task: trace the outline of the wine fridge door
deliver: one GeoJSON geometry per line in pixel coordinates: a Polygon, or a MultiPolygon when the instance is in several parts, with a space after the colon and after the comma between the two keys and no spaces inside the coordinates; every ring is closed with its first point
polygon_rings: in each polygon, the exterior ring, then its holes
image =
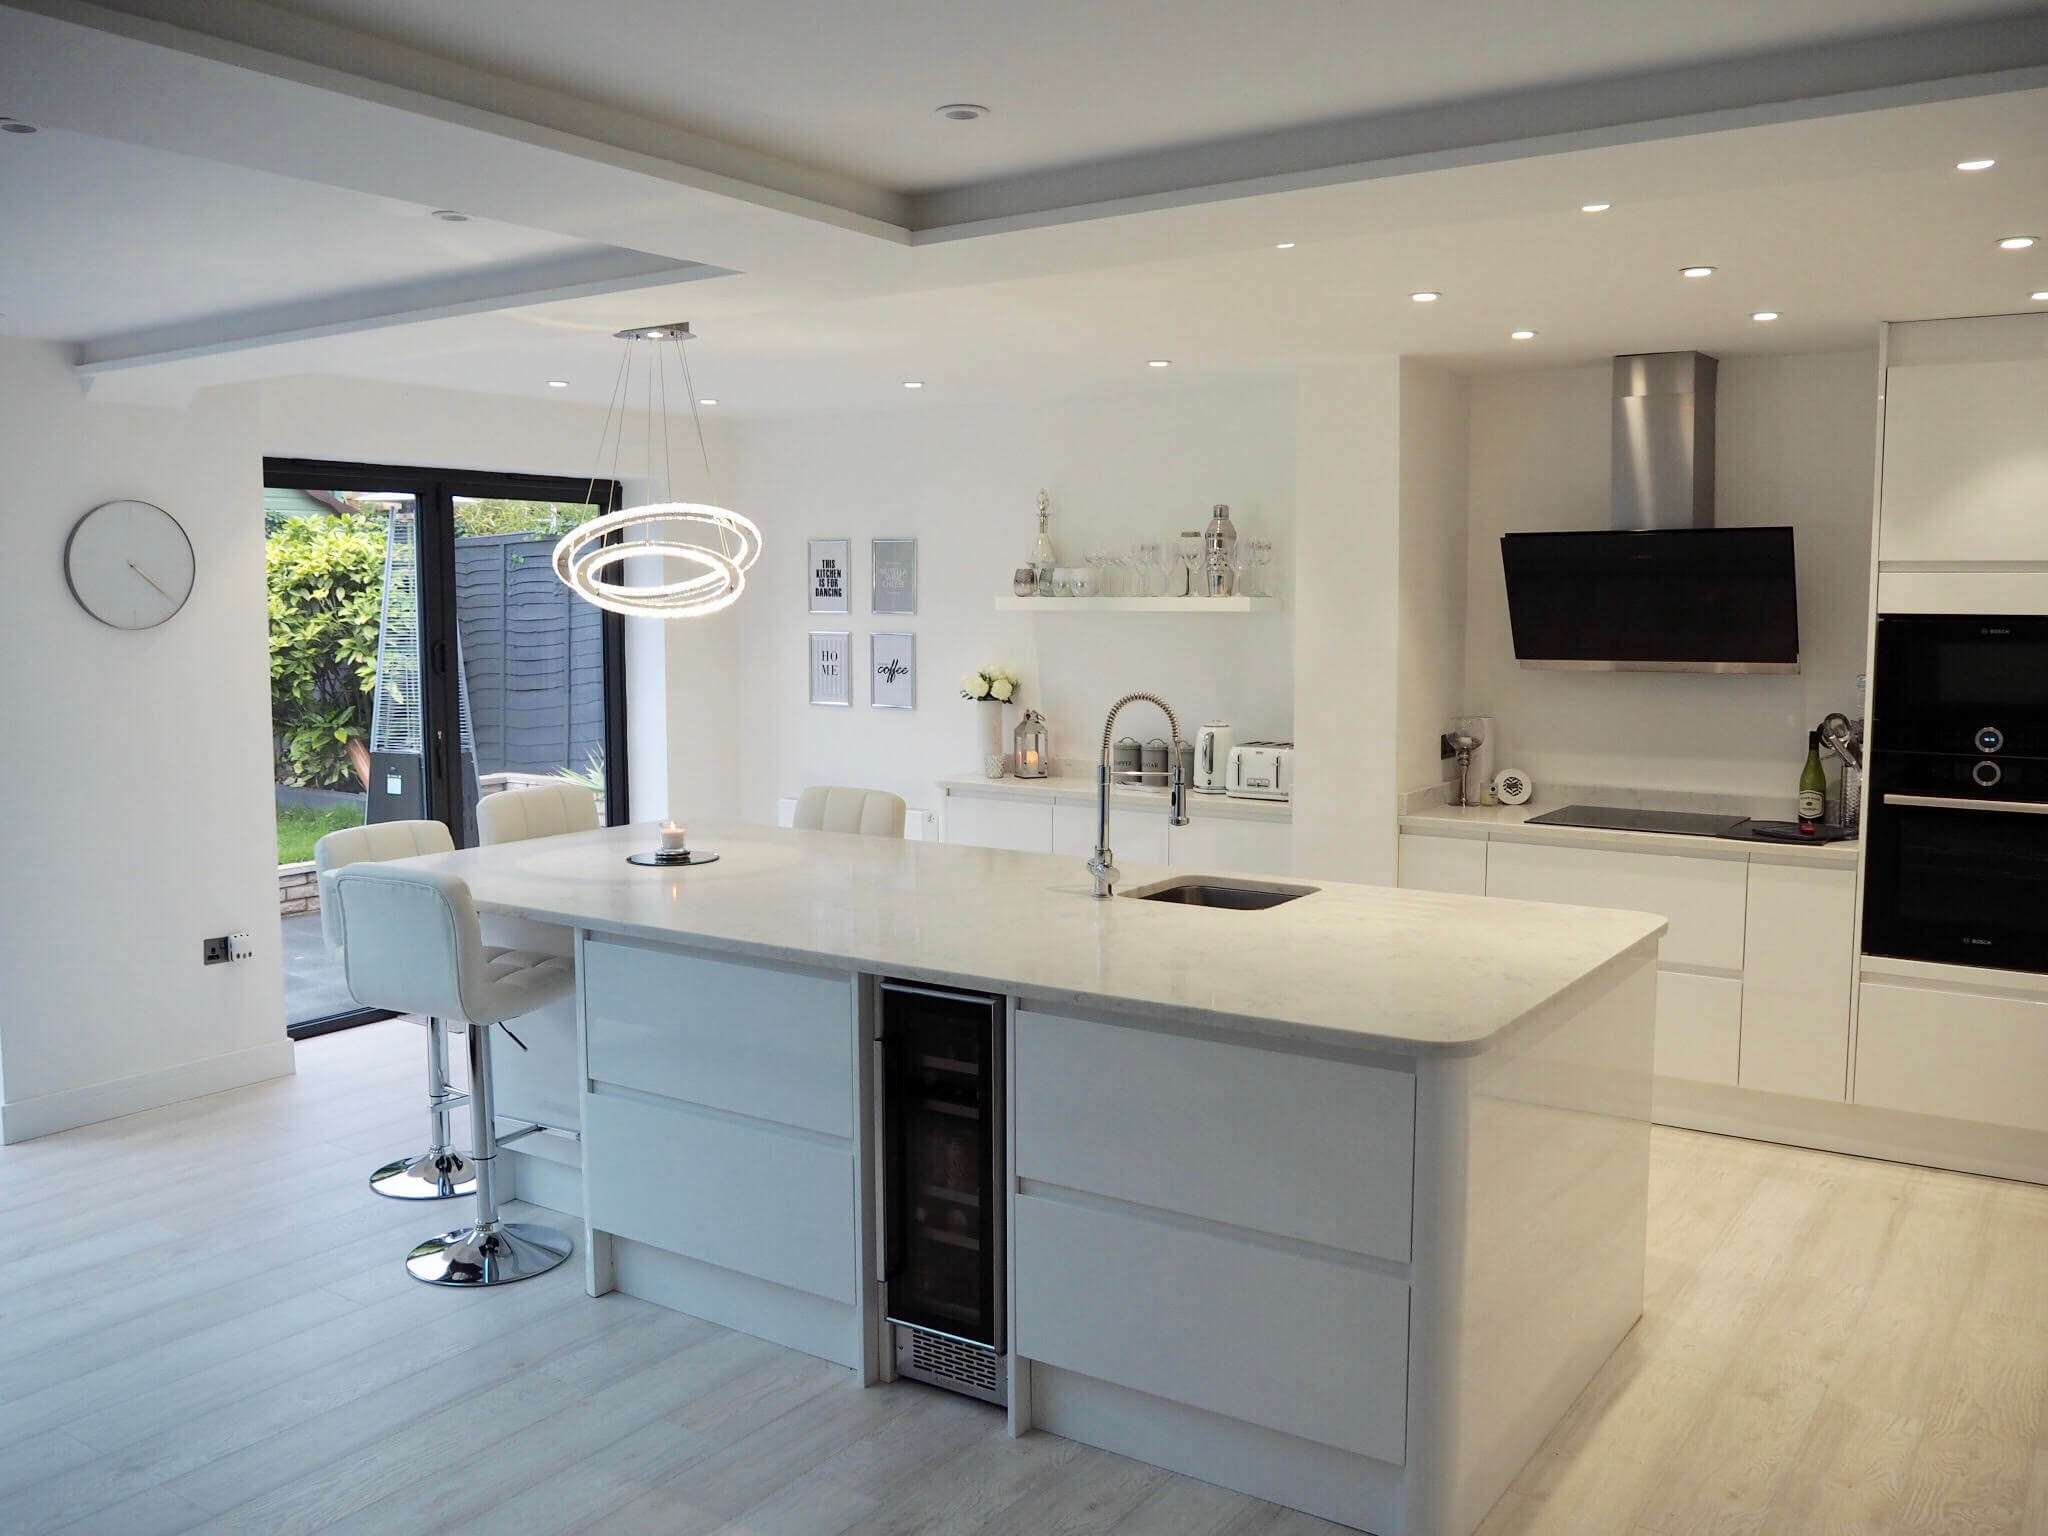
{"type": "Polygon", "coordinates": [[[997,1364],[1006,1347],[1002,1286],[1003,1002],[997,997],[887,981],[881,986],[884,1083],[883,1139],[888,1319],[896,1328],[898,1371],[986,1398],[1002,1379],[997,1364]]]}

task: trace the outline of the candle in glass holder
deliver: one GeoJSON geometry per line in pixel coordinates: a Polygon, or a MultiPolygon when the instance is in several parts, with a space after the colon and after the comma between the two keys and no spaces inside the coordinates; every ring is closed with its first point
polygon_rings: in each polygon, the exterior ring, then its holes
{"type": "Polygon", "coordinates": [[[1041,761],[1039,752],[1035,749],[1027,749],[1025,756],[1025,766],[1028,773],[1034,775],[1038,773],[1041,761]]]}
{"type": "Polygon", "coordinates": [[[676,853],[686,851],[687,847],[685,826],[673,820],[663,822],[660,832],[661,840],[661,851],[665,853],[676,853]]]}

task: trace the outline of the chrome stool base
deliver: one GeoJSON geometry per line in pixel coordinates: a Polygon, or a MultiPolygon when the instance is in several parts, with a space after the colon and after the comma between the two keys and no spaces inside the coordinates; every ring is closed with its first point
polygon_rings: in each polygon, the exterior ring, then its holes
{"type": "Polygon", "coordinates": [[[537,1276],[562,1264],[574,1250],[570,1236],[556,1229],[536,1223],[511,1222],[461,1228],[423,1242],[410,1253],[405,1265],[414,1278],[430,1284],[467,1288],[507,1284],[537,1276]]]}
{"type": "Polygon", "coordinates": [[[474,1195],[475,1175],[469,1159],[452,1149],[439,1154],[428,1153],[386,1164],[371,1175],[369,1182],[372,1191],[383,1197],[407,1200],[440,1200],[474,1195]]]}

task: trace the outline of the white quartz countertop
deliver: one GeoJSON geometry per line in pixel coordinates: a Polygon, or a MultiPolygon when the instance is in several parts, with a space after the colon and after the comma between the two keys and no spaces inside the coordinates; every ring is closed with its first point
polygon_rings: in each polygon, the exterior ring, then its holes
{"type": "MultiPolygon", "coordinates": [[[[692,827],[691,846],[721,854],[717,863],[673,870],[628,865],[624,857],[658,841],[647,824],[466,850],[408,861],[462,875],[482,909],[774,962],[890,974],[1225,1034],[1364,1052],[1469,1055],[1629,955],[1652,954],[1666,922],[1653,915],[1314,881],[1315,894],[1263,911],[1241,912],[1094,896],[1081,860],[1072,857],[756,826],[692,827]]],[[[1191,872],[1126,866],[1121,891],[1191,872]]]]}
{"type": "MultiPolygon", "coordinates": [[[[1093,772],[1087,774],[1057,773],[1038,779],[1021,779],[1011,776],[993,780],[979,774],[955,775],[938,781],[943,793],[1000,798],[1047,799],[1095,806],[1097,788],[1093,772]]],[[[1286,823],[1292,821],[1289,802],[1251,799],[1190,791],[1187,797],[1190,819],[1211,817],[1286,823]]],[[[1112,803],[1118,808],[1150,809],[1164,815],[1170,806],[1168,789],[1113,784],[1112,803]]]]}
{"type": "Polygon", "coordinates": [[[1680,834],[1529,824],[1529,817],[1545,814],[1569,803],[1615,803],[1582,799],[1570,800],[1540,800],[1520,807],[1496,806],[1455,807],[1437,803],[1411,810],[1399,819],[1403,832],[1631,851],[1677,854],[1695,858],[1829,866],[1855,868],[1860,844],[1857,840],[1817,844],[1731,839],[1680,834]]]}

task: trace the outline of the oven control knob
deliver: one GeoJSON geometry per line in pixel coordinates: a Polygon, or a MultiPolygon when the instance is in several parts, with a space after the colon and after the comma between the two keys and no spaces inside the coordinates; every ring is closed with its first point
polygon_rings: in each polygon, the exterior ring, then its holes
{"type": "Polygon", "coordinates": [[[1979,787],[1992,788],[2000,783],[2002,776],[2002,769],[1998,763],[1988,760],[1978,762],[1972,769],[1972,778],[1979,787]]]}
{"type": "Polygon", "coordinates": [[[1976,732],[1975,743],[1980,751],[1988,754],[2000,751],[2005,743],[2005,739],[2002,730],[1993,726],[1987,726],[1976,732]]]}

